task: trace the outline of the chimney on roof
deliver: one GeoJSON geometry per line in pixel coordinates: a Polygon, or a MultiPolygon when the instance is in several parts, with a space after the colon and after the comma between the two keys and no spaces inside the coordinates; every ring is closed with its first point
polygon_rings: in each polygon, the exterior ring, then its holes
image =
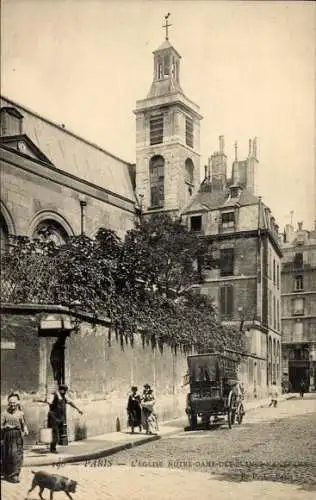
{"type": "Polygon", "coordinates": [[[298,231],[302,231],[303,222],[298,222],[298,231]]]}
{"type": "Polygon", "coordinates": [[[249,150],[248,157],[246,161],[246,185],[247,189],[250,193],[254,195],[258,195],[257,180],[257,171],[258,167],[257,152],[257,140],[256,136],[253,140],[249,139],[249,150]]]}
{"type": "Polygon", "coordinates": [[[211,182],[213,187],[217,190],[223,191],[227,183],[227,158],[224,152],[224,139],[221,135],[219,139],[220,145],[220,151],[215,153],[210,157],[209,162],[209,166],[211,166],[211,182]]]}
{"type": "Polygon", "coordinates": [[[211,157],[209,157],[208,162],[207,174],[207,178],[208,182],[210,182],[211,176],[211,157]]]}
{"type": "Polygon", "coordinates": [[[219,137],[219,152],[222,154],[224,154],[224,136],[222,135],[220,136],[219,137]]]}
{"type": "Polygon", "coordinates": [[[253,147],[252,154],[253,158],[257,159],[257,138],[256,136],[253,140],[253,147]]]}
{"type": "Polygon", "coordinates": [[[253,140],[249,139],[249,146],[248,157],[250,158],[252,155],[252,141],[253,140]]]}

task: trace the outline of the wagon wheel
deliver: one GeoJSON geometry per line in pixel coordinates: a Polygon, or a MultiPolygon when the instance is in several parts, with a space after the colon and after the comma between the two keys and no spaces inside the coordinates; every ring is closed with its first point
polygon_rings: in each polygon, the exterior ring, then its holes
{"type": "Polygon", "coordinates": [[[244,416],[245,412],[242,402],[240,402],[237,409],[236,414],[236,420],[239,425],[241,424],[244,416]]]}
{"type": "Polygon", "coordinates": [[[235,404],[235,400],[233,391],[231,390],[228,397],[227,404],[227,414],[228,426],[230,430],[232,426],[235,422],[236,411],[235,404]]]}
{"type": "Polygon", "coordinates": [[[197,426],[197,415],[193,413],[189,413],[188,415],[189,425],[191,430],[195,430],[197,426]]]}

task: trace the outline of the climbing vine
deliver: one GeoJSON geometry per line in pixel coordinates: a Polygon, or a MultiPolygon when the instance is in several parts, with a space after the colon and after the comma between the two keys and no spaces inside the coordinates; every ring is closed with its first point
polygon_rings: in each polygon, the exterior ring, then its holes
{"type": "MultiPolygon", "coordinates": [[[[188,231],[179,220],[173,220],[165,215],[157,215],[139,223],[134,229],[128,231],[124,240],[120,240],[114,231],[101,227],[94,239],[83,235],[71,237],[64,245],[57,246],[53,243],[22,237],[12,238],[9,250],[1,259],[2,284],[1,291],[1,302],[71,305],[75,302],[82,311],[92,314],[94,318],[109,317],[112,329],[123,347],[128,342],[132,344],[135,332],[141,331],[143,342],[161,350],[166,343],[175,350],[179,348],[188,353],[193,348],[200,352],[212,349],[221,350],[228,347],[243,350],[243,336],[241,332],[223,327],[218,323],[214,306],[207,296],[198,294],[192,286],[201,282],[201,267],[205,261],[210,268],[209,249],[203,240],[188,231]]],[[[111,343],[111,331],[107,342],[111,343]]]]}

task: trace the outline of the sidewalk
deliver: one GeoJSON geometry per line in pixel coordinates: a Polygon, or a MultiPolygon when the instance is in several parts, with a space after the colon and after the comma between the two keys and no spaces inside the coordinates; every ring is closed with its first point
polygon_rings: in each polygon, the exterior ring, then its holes
{"type": "MultiPolygon", "coordinates": [[[[35,446],[30,450],[25,450],[24,457],[24,467],[55,465],[63,463],[70,463],[82,461],[101,459],[128,448],[141,445],[161,438],[170,435],[178,433],[184,426],[185,414],[183,417],[159,424],[159,435],[132,434],[128,431],[107,433],[106,434],[88,438],[85,440],[72,442],[67,446],[58,446],[59,453],[55,455],[50,453],[47,446],[35,446]]],[[[270,401],[269,399],[252,401],[246,404],[246,413],[255,409],[264,407],[268,405],[270,401]]],[[[294,398],[298,395],[292,394],[284,394],[279,397],[279,402],[294,398]]]]}

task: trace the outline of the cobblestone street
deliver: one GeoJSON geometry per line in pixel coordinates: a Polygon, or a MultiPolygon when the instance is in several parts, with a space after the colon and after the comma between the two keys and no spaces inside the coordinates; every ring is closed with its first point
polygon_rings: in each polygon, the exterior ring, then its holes
{"type": "MultiPolygon", "coordinates": [[[[73,499],[80,500],[91,498],[109,498],[119,500],[137,500],[141,499],[154,500],[180,499],[219,500],[250,498],[263,500],[267,498],[292,500],[309,499],[314,498],[316,487],[316,447],[315,413],[316,397],[308,394],[305,400],[292,400],[282,403],[279,408],[263,408],[249,412],[241,426],[235,426],[230,432],[226,426],[212,430],[185,432],[179,427],[179,433],[134,449],[127,450],[102,461],[63,466],[58,470],[53,467],[42,467],[41,469],[67,476],[78,481],[78,490],[73,499]]],[[[20,500],[24,498],[31,482],[32,474],[30,468],[25,468],[22,473],[20,486],[2,482],[2,499],[7,500],[20,500]]],[[[39,498],[36,490],[29,495],[30,500],[39,498]]],[[[61,493],[56,493],[54,499],[66,497],[61,493]]],[[[44,498],[49,498],[48,490],[44,491],[44,498]]]]}

